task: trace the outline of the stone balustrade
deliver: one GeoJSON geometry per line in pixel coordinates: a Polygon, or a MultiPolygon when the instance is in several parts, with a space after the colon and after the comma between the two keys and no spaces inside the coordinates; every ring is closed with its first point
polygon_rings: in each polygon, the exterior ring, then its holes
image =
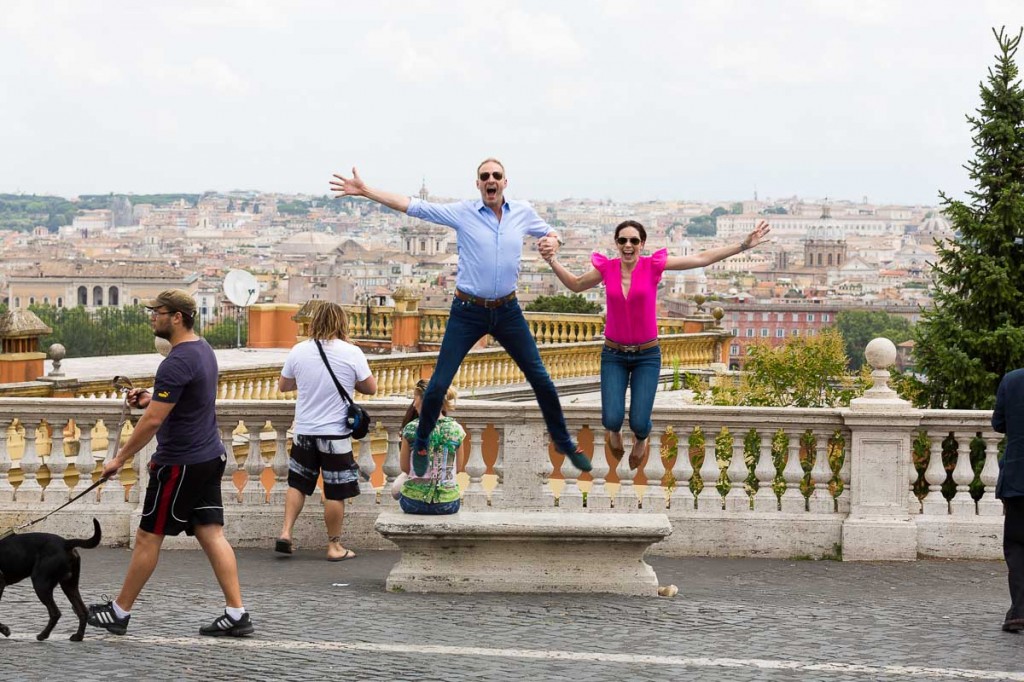
{"type": "MultiPolygon", "coordinates": [[[[467,431],[461,476],[465,509],[559,510],[668,515],[675,532],[652,551],[674,555],[814,557],[841,556],[845,559],[913,559],[920,555],[960,558],[1001,558],[1002,505],[993,497],[999,436],[991,431],[988,411],[914,410],[895,399],[868,397],[846,409],[751,408],[678,405],[654,410],[650,455],[637,472],[614,460],[605,448],[599,407],[566,406],[566,421],[594,462],[594,471],[584,475],[553,453],[539,412],[534,405],[464,400],[455,415],[467,431]]],[[[120,418],[119,400],[1,398],[0,403],[0,529],[43,514],[86,487],[117,442],[104,434],[120,418]]],[[[217,404],[225,447],[232,453],[224,480],[228,535],[240,545],[268,546],[280,526],[287,472],[287,454],[294,404],[287,400],[225,399],[217,404]]],[[[356,446],[364,493],[347,505],[345,541],[366,548],[387,546],[372,528],[378,513],[398,509],[385,487],[399,474],[400,424],[408,399],[382,399],[369,406],[378,428],[356,446]]],[[[129,542],[138,513],[138,491],[145,478],[145,452],[136,463],[140,481],[131,470],[42,524],[41,528],[74,535],[86,535],[93,516],[103,523],[105,543],[129,542]]],[[[320,501],[313,497],[296,533],[304,545],[324,544],[320,501]]]]}

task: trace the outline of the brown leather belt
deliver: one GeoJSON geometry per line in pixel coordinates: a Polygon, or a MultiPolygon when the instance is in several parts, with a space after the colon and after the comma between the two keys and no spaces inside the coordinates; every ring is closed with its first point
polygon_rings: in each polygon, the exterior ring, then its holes
{"type": "Polygon", "coordinates": [[[617,343],[607,339],[605,339],[604,344],[607,347],[617,351],[633,353],[649,349],[659,345],[659,340],[655,339],[641,344],[633,345],[626,345],[617,343]]]}
{"type": "Polygon", "coordinates": [[[490,309],[493,309],[516,299],[517,295],[515,291],[503,297],[496,299],[486,299],[469,294],[456,288],[455,295],[457,299],[490,309]]]}

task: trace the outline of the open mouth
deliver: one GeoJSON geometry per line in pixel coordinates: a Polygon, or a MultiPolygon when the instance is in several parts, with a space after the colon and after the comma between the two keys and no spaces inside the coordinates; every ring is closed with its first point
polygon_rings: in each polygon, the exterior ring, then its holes
{"type": "Polygon", "coordinates": [[[488,198],[492,198],[496,197],[498,193],[498,189],[497,185],[486,185],[485,188],[485,192],[488,198]]]}

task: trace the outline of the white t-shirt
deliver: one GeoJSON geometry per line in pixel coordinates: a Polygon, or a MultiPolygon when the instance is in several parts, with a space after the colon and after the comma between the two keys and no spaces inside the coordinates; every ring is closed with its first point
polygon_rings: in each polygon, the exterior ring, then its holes
{"type": "MultiPolygon", "coordinates": [[[[294,429],[295,434],[317,436],[335,436],[348,434],[348,428],[343,426],[347,416],[348,406],[339,393],[313,340],[297,343],[288,354],[281,372],[282,376],[288,379],[295,379],[298,393],[294,429]]],[[[347,392],[354,399],[356,382],[365,380],[372,375],[364,353],[357,346],[338,339],[321,342],[336,376],[347,392]]]]}

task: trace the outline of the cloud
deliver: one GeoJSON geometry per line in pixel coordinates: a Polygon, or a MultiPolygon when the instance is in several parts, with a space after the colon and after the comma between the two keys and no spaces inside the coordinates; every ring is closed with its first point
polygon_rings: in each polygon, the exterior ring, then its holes
{"type": "Polygon", "coordinates": [[[499,22],[503,26],[506,49],[509,53],[531,58],[549,65],[576,65],[583,61],[586,52],[575,36],[571,27],[559,16],[545,13],[539,14],[531,14],[513,8],[501,14],[499,22]]]}

